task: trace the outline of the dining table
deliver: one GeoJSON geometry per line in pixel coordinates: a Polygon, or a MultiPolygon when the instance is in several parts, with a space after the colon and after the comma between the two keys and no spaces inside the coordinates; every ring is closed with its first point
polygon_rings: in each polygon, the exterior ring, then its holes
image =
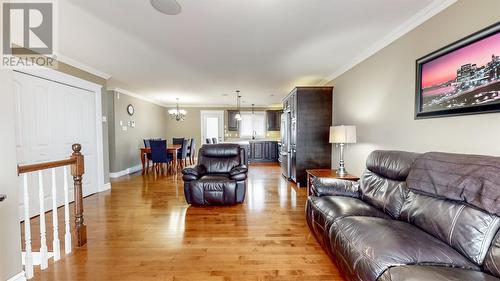
{"type": "MultiPolygon", "coordinates": [[[[174,172],[177,173],[178,167],[178,161],[177,157],[179,149],[181,149],[182,145],[171,145],[167,146],[167,153],[173,155],[173,160],[175,167],[174,172]]],[[[140,148],[140,157],[142,165],[142,175],[143,175],[147,172],[146,169],[146,159],[147,159],[146,155],[150,153],[151,153],[151,148],[147,147],[143,148],[140,148]]]]}

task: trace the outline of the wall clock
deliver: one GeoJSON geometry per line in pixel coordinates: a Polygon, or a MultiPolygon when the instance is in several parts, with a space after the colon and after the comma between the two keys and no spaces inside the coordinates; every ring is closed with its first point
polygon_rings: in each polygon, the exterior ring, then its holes
{"type": "Polygon", "coordinates": [[[129,104],[127,107],[127,113],[131,116],[134,114],[135,110],[135,109],[132,104],[129,104]]]}

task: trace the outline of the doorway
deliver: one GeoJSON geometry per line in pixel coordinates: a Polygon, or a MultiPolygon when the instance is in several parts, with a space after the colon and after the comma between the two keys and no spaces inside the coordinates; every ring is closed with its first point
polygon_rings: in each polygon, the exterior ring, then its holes
{"type": "Polygon", "coordinates": [[[201,111],[201,138],[202,136],[201,142],[206,143],[207,138],[213,139],[211,138],[216,138],[219,143],[224,141],[224,111],[217,111],[201,111]]]}

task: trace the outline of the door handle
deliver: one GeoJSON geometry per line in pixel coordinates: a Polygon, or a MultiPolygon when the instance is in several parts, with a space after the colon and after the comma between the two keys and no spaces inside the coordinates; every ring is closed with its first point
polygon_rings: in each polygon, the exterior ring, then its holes
{"type": "Polygon", "coordinates": [[[7,195],[3,194],[0,194],[0,202],[2,202],[6,200],[7,199],[7,195]]]}

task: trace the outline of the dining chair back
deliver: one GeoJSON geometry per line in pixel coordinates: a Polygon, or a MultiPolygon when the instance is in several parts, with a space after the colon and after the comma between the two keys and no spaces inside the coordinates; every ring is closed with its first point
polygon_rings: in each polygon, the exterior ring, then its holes
{"type": "Polygon", "coordinates": [[[185,139],[186,138],[173,138],[173,145],[182,145],[185,139]]]}
{"type": "Polygon", "coordinates": [[[151,159],[153,163],[153,169],[157,172],[159,173],[164,168],[163,164],[167,164],[167,167],[172,165],[168,165],[169,164],[173,161],[173,156],[168,153],[167,148],[167,141],[165,140],[150,140],[151,154],[151,159]]]}
{"type": "Polygon", "coordinates": [[[212,139],[212,143],[215,144],[219,143],[218,142],[218,139],[214,137],[212,139]]]}
{"type": "Polygon", "coordinates": [[[192,138],[191,137],[190,142],[188,149],[188,152],[187,156],[191,165],[194,164],[194,159],[196,151],[196,143],[194,138],[192,138]]]}
{"type": "Polygon", "coordinates": [[[190,139],[184,139],[183,143],[182,143],[181,147],[178,151],[177,159],[182,169],[183,168],[187,165],[186,161],[188,153],[188,148],[190,144],[190,139]]]}
{"type": "Polygon", "coordinates": [[[167,163],[168,158],[167,147],[167,141],[165,140],[152,140],[150,141],[151,153],[151,158],[154,164],[155,163],[167,163]]]}
{"type": "Polygon", "coordinates": [[[212,139],[208,138],[206,138],[206,144],[212,144],[212,139]]]}

